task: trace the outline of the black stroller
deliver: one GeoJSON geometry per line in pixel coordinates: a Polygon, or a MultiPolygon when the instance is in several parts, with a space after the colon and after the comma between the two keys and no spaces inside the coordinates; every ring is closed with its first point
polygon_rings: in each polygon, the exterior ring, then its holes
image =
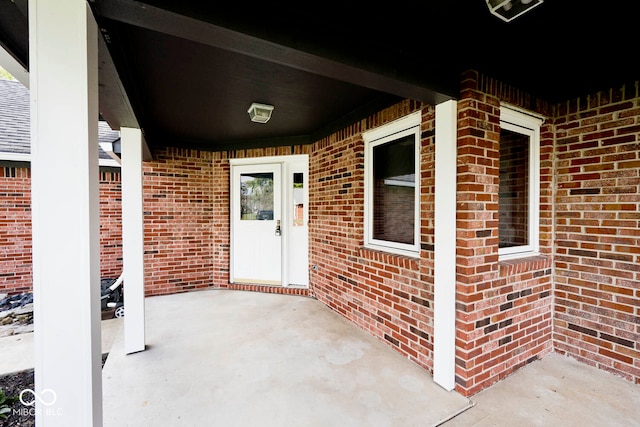
{"type": "Polygon", "coordinates": [[[101,287],[101,310],[103,311],[115,308],[114,313],[114,317],[119,318],[124,317],[124,306],[123,283],[123,275],[120,275],[117,279],[109,278],[102,278],[100,283],[101,287]]]}

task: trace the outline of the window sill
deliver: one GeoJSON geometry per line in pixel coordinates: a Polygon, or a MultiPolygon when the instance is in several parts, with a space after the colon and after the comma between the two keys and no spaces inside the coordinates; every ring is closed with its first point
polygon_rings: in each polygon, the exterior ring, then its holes
{"type": "Polygon", "coordinates": [[[416,270],[418,269],[420,260],[419,255],[415,254],[408,255],[395,253],[367,247],[361,247],[358,252],[359,257],[364,260],[380,262],[383,263],[416,270]]]}
{"type": "Polygon", "coordinates": [[[380,253],[387,254],[395,256],[406,257],[418,259],[420,258],[420,251],[408,250],[374,244],[366,244],[360,249],[380,253]]]}
{"type": "Polygon", "coordinates": [[[516,261],[522,259],[528,259],[538,257],[545,257],[536,251],[523,251],[515,253],[507,254],[499,254],[499,262],[507,262],[516,261]]]}
{"type": "Polygon", "coordinates": [[[501,256],[498,262],[500,272],[500,276],[504,277],[539,270],[543,270],[551,268],[551,261],[549,256],[537,253],[530,253],[526,254],[517,254],[520,256],[513,255],[503,258],[501,256]]]}

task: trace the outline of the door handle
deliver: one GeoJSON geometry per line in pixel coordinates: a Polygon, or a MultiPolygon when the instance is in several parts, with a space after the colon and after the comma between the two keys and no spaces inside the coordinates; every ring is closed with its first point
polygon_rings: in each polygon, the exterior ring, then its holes
{"type": "Polygon", "coordinates": [[[275,235],[277,236],[281,236],[281,221],[279,220],[277,220],[276,223],[275,235]]]}

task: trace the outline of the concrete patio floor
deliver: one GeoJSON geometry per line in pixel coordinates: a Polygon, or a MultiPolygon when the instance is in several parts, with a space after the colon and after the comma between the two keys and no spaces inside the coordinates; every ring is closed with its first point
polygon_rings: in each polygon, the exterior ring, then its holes
{"type": "Polygon", "coordinates": [[[432,426],[470,407],[472,402],[455,392],[448,392],[434,383],[428,373],[344,319],[316,300],[305,297],[222,290],[210,290],[146,299],[146,325],[148,350],[130,355],[123,354],[123,334],[117,335],[103,371],[104,426],[328,426],[432,426]]]}
{"type": "Polygon", "coordinates": [[[475,406],[446,423],[444,427],[530,426],[629,427],[640,427],[640,386],[596,368],[557,354],[551,354],[540,360],[532,363],[508,377],[472,397],[475,406]]]}
{"type": "Polygon", "coordinates": [[[640,387],[607,373],[555,354],[533,363],[469,400],[455,392],[447,392],[433,382],[431,375],[314,299],[302,297],[226,290],[209,290],[184,294],[147,298],[146,303],[147,351],[124,355],[122,330],[116,335],[103,372],[104,426],[403,426],[605,426],[640,426],[640,387]]]}

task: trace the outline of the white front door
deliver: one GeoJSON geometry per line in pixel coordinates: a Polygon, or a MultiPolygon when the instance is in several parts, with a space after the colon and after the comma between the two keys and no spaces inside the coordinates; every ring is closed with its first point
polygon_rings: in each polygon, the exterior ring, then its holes
{"type": "Polygon", "coordinates": [[[308,157],[303,155],[231,160],[231,283],[240,283],[303,287],[308,287],[308,157]]]}
{"type": "Polygon", "coordinates": [[[281,211],[282,201],[281,164],[240,165],[232,168],[232,198],[233,272],[232,280],[237,283],[251,283],[273,285],[282,285],[282,250],[281,211]]]}

